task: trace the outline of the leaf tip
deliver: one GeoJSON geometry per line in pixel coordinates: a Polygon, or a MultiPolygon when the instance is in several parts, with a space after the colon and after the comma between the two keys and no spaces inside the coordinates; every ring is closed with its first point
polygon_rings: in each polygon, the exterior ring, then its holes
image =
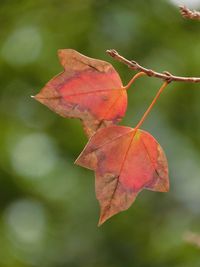
{"type": "Polygon", "coordinates": [[[97,226],[100,227],[101,227],[103,223],[102,222],[101,223],[99,219],[97,226]]]}
{"type": "Polygon", "coordinates": [[[169,192],[170,188],[169,180],[168,178],[165,184],[163,184],[163,191],[161,192],[169,192]]]}
{"type": "Polygon", "coordinates": [[[32,95],[30,96],[31,98],[40,102],[38,95],[36,94],[37,95],[32,95]]]}
{"type": "Polygon", "coordinates": [[[81,160],[83,152],[84,151],[82,151],[79,156],[75,159],[74,164],[76,165],[83,166],[81,164],[82,160],[81,160]]]}
{"type": "Polygon", "coordinates": [[[71,49],[58,49],[57,52],[58,57],[61,61],[61,64],[65,64],[66,63],[65,60],[66,58],[71,56],[71,54],[73,54],[75,50],[71,49]]]}
{"type": "Polygon", "coordinates": [[[59,58],[63,52],[63,49],[58,49],[57,52],[59,58]]]}
{"type": "Polygon", "coordinates": [[[30,97],[42,103],[43,105],[43,102],[44,98],[42,97],[40,93],[37,94],[33,96],[30,97]]]}
{"type": "Polygon", "coordinates": [[[111,217],[115,214],[117,213],[111,213],[110,214],[109,209],[106,208],[101,206],[100,211],[100,215],[98,223],[98,227],[99,227],[111,217]]]}
{"type": "Polygon", "coordinates": [[[74,161],[74,165],[79,165],[79,157],[74,161]]]}
{"type": "Polygon", "coordinates": [[[98,222],[98,227],[102,226],[102,224],[108,219],[104,218],[101,214],[98,222]]]}
{"type": "Polygon", "coordinates": [[[82,167],[90,169],[90,168],[87,161],[83,155],[82,157],[82,152],[74,162],[74,164],[82,167]]]}
{"type": "Polygon", "coordinates": [[[96,154],[91,152],[92,153],[86,153],[86,152],[84,149],[75,161],[74,164],[79,166],[93,170],[95,170],[97,166],[97,159],[96,154]]]}
{"type": "Polygon", "coordinates": [[[158,179],[157,183],[154,185],[153,190],[153,191],[162,192],[169,192],[170,188],[169,177],[167,176],[165,177],[163,178],[165,179],[158,179]]]}

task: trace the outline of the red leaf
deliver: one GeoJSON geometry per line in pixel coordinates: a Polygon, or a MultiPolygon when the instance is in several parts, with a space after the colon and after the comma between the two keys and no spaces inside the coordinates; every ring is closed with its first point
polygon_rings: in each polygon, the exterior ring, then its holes
{"type": "Polygon", "coordinates": [[[167,161],[164,153],[161,147],[155,139],[147,132],[137,129],[121,126],[112,126],[99,131],[93,136],[92,136],[85,148],[76,161],[77,164],[96,171],[96,195],[101,207],[101,213],[99,223],[100,225],[113,215],[121,211],[128,209],[135,199],[138,193],[143,189],[147,189],[155,191],[165,192],[169,190],[168,169],[167,161]]]}
{"type": "Polygon", "coordinates": [[[62,66],[64,67],[64,71],[49,81],[41,91],[34,97],[39,101],[57,113],[64,117],[78,118],[82,120],[87,136],[92,136],[98,129],[114,124],[121,120],[125,113],[127,105],[127,95],[126,91],[123,87],[120,77],[111,64],[100,60],[89,58],[71,49],[58,50],[58,55],[62,66]]]}

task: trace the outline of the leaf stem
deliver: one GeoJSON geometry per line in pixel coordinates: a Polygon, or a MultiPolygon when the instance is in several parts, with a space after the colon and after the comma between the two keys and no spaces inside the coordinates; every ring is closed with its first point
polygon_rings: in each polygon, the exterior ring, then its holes
{"type": "Polygon", "coordinates": [[[156,102],[163,91],[167,86],[170,83],[167,81],[165,81],[160,88],[157,93],[150,105],[140,120],[134,129],[135,132],[143,123],[153,107],[156,102]]]}
{"type": "Polygon", "coordinates": [[[134,81],[138,78],[142,76],[148,75],[144,72],[140,72],[135,75],[133,77],[128,83],[127,85],[123,87],[123,89],[128,90],[134,81]]]}

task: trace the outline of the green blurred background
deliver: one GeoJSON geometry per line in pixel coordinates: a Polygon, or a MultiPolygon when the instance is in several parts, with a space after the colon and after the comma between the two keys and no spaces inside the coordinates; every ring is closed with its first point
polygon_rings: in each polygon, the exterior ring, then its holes
{"type": "MultiPolygon", "coordinates": [[[[161,71],[166,70],[178,75],[199,76],[200,60],[200,22],[184,20],[179,14],[177,6],[169,1],[159,0],[117,0],[113,1],[103,0],[62,0],[1,0],[0,5],[0,185],[0,267],[7,267],[123,267],[200,267],[200,249],[185,241],[184,235],[189,231],[200,234],[200,89],[199,84],[174,83],[165,91],[142,127],[155,136],[166,152],[169,161],[171,188],[170,193],[158,193],[147,191],[140,193],[133,206],[127,211],[115,216],[101,227],[97,227],[99,208],[95,198],[93,173],[80,167],[72,165],[87,141],[78,120],[66,119],[60,117],[29,97],[38,92],[50,78],[62,70],[57,57],[57,50],[61,48],[73,48],[86,55],[111,62],[119,72],[125,85],[135,73],[106,55],[105,49],[114,48],[130,59],[136,60],[145,66],[161,71]]],[[[152,78],[140,78],[129,91],[129,106],[123,124],[132,126],[136,124],[152,99],[162,81],[152,78]]],[[[200,1],[190,1],[191,7],[200,8],[200,1]]]]}

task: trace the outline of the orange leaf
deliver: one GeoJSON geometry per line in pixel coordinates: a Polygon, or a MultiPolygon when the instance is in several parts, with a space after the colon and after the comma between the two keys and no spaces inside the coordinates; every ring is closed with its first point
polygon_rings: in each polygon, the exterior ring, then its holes
{"type": "Polygon", "coordinates": [[[138,193],[143,189],[147,189],[155,191],[165,192],[169,190],[168,167],[167,161],[164,153],[161,147],[155,139],[149,133],[142,130],[121,126],[112,126],[99,131],[93,136],[92,136],[85,148],[76,161],[76,164],[96,171],[96,195],[101,207],[101,213],[99,223],[100,225],[113,215],[121,211],[128,209],[135,199],[138,193]]]}
{"type": "Polygon", "coordinates": [[[90,58],[83,55],[72,49],[65,49],[57,51],[62,66],[64,67],[64,71],[49,81],[41,91],[34,97],[40,102],[47,106],[55,112],[64,117],[78,118],[82,120],[86,134],[91,136],[99,129],[116,123],[121,120],[125,113],[127,105],[127,95],[126,91],[123,87],[120,77],[111,64],[100,60],[90,58]]]}

